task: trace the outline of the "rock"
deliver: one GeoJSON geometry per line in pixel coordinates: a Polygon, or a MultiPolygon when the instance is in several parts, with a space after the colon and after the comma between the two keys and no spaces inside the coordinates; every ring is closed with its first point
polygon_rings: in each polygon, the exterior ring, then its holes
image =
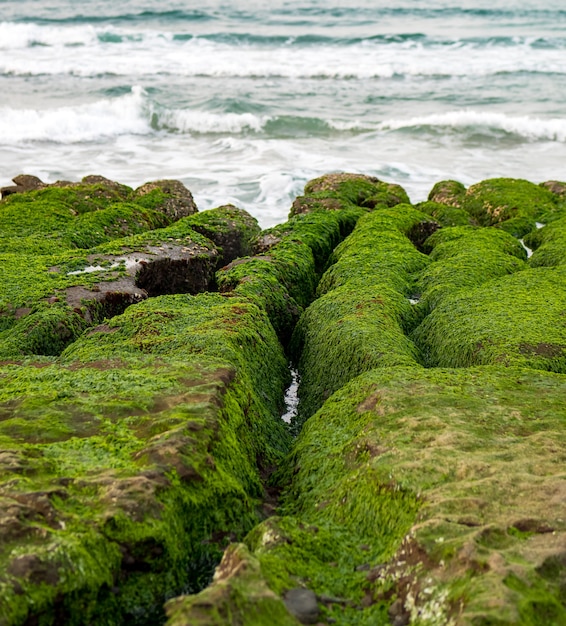
{"type": "Polygon", "coordinates": [[[134,201],[143,202],[145,206],[150,206],[155,210],[161,211],[174,221],[193,214],[198,211],[191,192],[178,180],[157,180],[159,181],[148,182],[139,187],[135,190],[132,198],[134,201]]]}
{"type": "Polygon", "coordinates": [[[261,231],[256,219],[246,212],[232,205],[224,205],[192,216],[189,221],[193,229],[214,242],[219,251],[217,267],[219,268],[229,264],[232,260],[253,254],[255,242],[261,231]]]}
{"type": "Polygon", "coordinates": [[[10,195],[18,193],[26,193],[26,192],[44,188],[46,186],[37,176],[21,174],[12,179],[15,184],[11,186],[0,188],[0,198],[4,198],[10,195]]]}
{"type": "Polygon", "coordinates": [[[319,612],[316,595],[311,590],[302,588],[293,588],[286,593],[284,597],[285,605],[291,614],[295,616],[301,624],[316,624],[318,621],[319,612]]]}
{"type": "Polygon", "coordinates": [[[552,193],[561,197],[566,197],[566,183],[552,180],[541,183],[540,182],[540,186],[552,192],[552,193]]]}
{"type": "Polygon", "coordinates": [[[461,207],[466,193],[466,187],[457,181],[447,180],[435,184],[428,196],[428,200],[437,203],[455,207],[461,207]]]}

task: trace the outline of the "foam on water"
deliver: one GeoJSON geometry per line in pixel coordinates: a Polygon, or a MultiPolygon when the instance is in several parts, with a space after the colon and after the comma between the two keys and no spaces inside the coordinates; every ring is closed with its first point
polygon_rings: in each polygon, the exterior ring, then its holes
{"type": "Polygon", "coordinates": [[[229,202],[251,211],[265,228],[286,218],[292,201],[307,180],[330,171],[362,172],[401,184],[415,203],[426,198],[435,181],[455,178],[466,185],[500,175],[540,181],[564,178],[563,165],[566,160],[566,111],[559,87],[566,74],[565,11],[558,0],[497,0],[462,0],[456,6],[443,0],[393,0],[383,3],[372,0],[275,0],[267,4],[258,0],[202,0],[197,10],[188,9],[178,0],[127,0],[117,3],[95,0],[77,4],[55,0],[8,0],[3,2],[0,26],[0,171],[5,185],[18,173],[33,173],[49,183],[58,179],[79,180],[86,174],[97,173],[133,186],[160,178],[179,178],[191,189],[201,210],[229,202]]]}

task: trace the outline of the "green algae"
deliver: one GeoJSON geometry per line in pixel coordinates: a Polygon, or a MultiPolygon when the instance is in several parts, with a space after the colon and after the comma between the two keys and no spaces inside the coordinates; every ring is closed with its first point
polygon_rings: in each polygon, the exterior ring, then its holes
{"type": "Polygon", "coordinates": [[[529,261],[530,267],[555,266],[566,264],[566,217],[562,217],[531,233],[525,239],[525,245],[534,250],[533,254],[529,261]]]}
{"type": "Polygon", "coordinates": [[[506,624],[533,624],[534,608],[540,603],[559,624],[566,614],[560,602],[559,580],[552,579],[541,564],[555,561],[565,528],[562,512],[550,502],[561,481],[561,459],[557,453],[564,438],[565,379],[559,375],[514,368],[487,367],[462,370],[429,370],[409,368],[377,369],[360,376],[334,394],[302,428],[287,471],[291,481],[282,504],[286,514],[298,516],[296,521],[267,520],[247,538],[273,588],[281,591],[303,583],[320,595],[339,596],[345,605],[355,607],[357,618],[345,618],[339,605],[322,606],[325,614],[343,623],[388,623],[395,615],[418,624],[487,623],[497,616],[506,624]],[[381,611],[382,621],[364,612],[381,611]],[[554,529],[556,539],[548,542],[548,528],[554,529]],[[310,545],[296,536],[311,534],[310,545]],[[531,532],[511,532],[518,527],[531,532]],[[513,445],[514,453],[504,454],[513,445]]]}
{"type": "Polygon", "coordinates": [[[291,347],[292,354],[298,363],[301,378],[298,425],[315,412],[329,396],[352,378],[369,369],[399,365],[419,365],[418,351],[403,331],[417,324],[414,310],[407,298],[414,288],[414,278],[428,263],[428,257],[417,250],[406,234],[423,224],[430,224],[430,218],[407,205],[399,205],[393,208],[378,209],[360,218],[352,234],[336,247],[330,258],[330,266],[321,279],[317,292],[319,297],[303,314],[295,330],[291,347]]]}
{"type": "Polygon", "coordinates": [[[317,291],[319,295],[350,282],[361,282],[366,285],[374,281],[389,285],[401,293],[410,294],[413,289],[413,276],[428,263],[428,258],[417,250],[407,235],[423,223],[428,223],[430,218],[409,206],[403,204],[391,209],[380,209],[366,215],[359,220],[357,227],[349,237],[336,247],[329,260],[330,267],[322,278],[317,291]]]}
{"type": "Polygon", "coordinates": [[[225,535],[242,536],[258,521],[258,506],[263,490],[260,472],[278,461],[288,448],[288,436],[278,419],[282,394],[288,375],[285,358],[264,313],[248,302],[215,294],[163,296],[129,308],[125,314],[81,337],[52,364],[41,367],[4,366],[1,370],[0,435],[3,450],[11,451],[11,464],[4,472],[4,496],[28,510],[14,538],[4,536],[0,556],[3,574],[2,614],[7,614],[10,624],[22,623],[28,613],[47,623],[64,623],[145,624],[162,619],[162,601],[185,588],[195,591],[206,581],[225,535]],[[86,568],[84,576],[71,576],[70,564],[80,564],[80,552],[89,549],[97,565],[96,573],[86,568]],[[26,575],[28,579],[23,594],[16,589],[26,575]],[[57,544],[67,557],[59,559],[57,544]],[[44,581],[37,572],[50,574],[44,581]]]}
{"type": "Polygon", "coordinates": [[[470,214],[461,208],[440,203],[440,202],[427,201],[416,204],[415,208],[429,215],[443,227],[474,225],[470,214]]]}
{"type": "Polygon", "coordinates": [[[142,290],[154,296],[156,288],[162,292],[196,292],[213,285],[217,254],[217,249],[210,240],[193,230],[187,217],[165,228],[159,228],[112,240],[84,251],[67,250],[56,255],[4,254],[0,257],[0,275],[3,285],[0,301],[0,359],[21,358],[29,354],[56,355],[77,337],[86,327],[100,323],[107,316],[119,314],[131,303],[146,296],[142,290]],[[74,288],[82,288],[75,297],[74,288]],[[119,282],[128,276],[130,280],[119,282]]]}
{"type": "Polygon", "coordinates": [[[426,314],[439,305],[444,299],[459,290],[469,290],[493,279],[526,269],[526,251],[515,238],[502,230],[491,228],[473,228],[465,227],[447,227],[437,231],[425,241],[425,249],[430,250],[429,258],[432,262],[420,274],[416,289],[421,295],[419,307],[426,314]]]}
{"type": "Polygon", "coordinates": [[[431,190],[428,197],[428,201],[459,208],[464,201],[466,191],[466,187],[458,181],[450,180],[445,180],[435,184],[431,190]]]}
{"type": "Polygon", "coordinates": [[[429,367],[464,367],[489,364],[518,365],[559,372],[566,373],[566,336],[563,319],[566,302],[565,297],[566,275],[557,269],[549,268],[537,268],[519,272],[493,280],[467,291],[457,291],[444,297],[441,302],[412,334],[413,339],[420,348],[429,367]]]}
{"type": "Polygon", "coordinates": [[[487,226],[498,225],[516,236],[524,235],[534,228],[534,221],[546,222],[546,216],[556,211],[557,207],[554,194],[547,190],[526,180],[507,178],[495,178],[480,182],[468,188],[462,206],[480,225],[487,226]]]}
{"type": "Polygon", "coordinates": [[[359,174],[338,173],[334,174],[328,174],[310,181],[305,186],[305,195],[318,199],[337,198],[361,207],[372,208],[379,206],[393,206],[397,204],[410,202],[406,192],[401,186],[384,182],[372,177],[359,174]]]}
{"type": "Polygon", "coordinates": [[[224,205],[204,212],[195,214],[187,218],[187,223],[197,232],[214,242],[219,251],[219,257],[218,266],[220,267],[229,263],[239,257],[243,257],[252,254],[255,242],[261,231],[256,219],[246,212],[231,205],[224,205]]]}
{"type": "Polygon", "coordinates": [[[353,287],[346,285],[335,289],[315,301],[304,313],[297,326],[293,337],[292,352],[297,360],[301,378],[300,390],[299,417],[296,421],[300,424],[316,411],[328,397],[352,378],[363,372],[376,367],[391,367],[397,365],[417,365],[420,358],[414,344],[404,334],[402,328],[414,314],[407,298],[384,284],[375,283],[364,289],[357,284],[353,287]]]}
{"type": "Polygon", "coordinates": [[[248,299],[267,312],[271,322],[282,342],[286,345],[301,313],[314,298],[320,271],[327,263],[329,254],[336,244],[350,231],[359,215],[358,211],[337,211],[330,212],[320,211],[298,215],[281,225],[263,232],[256,244],[257,255],[237,260],[216,273],[216,278],[219,290],[225,293],[233,293],[248,299]]]}
{"type": "Polygon", "coordinates": [[[244,544],[233,544],[226,551],[215,576],[213,584],[198,595],[176,598],[167,603],[168,626],[184,626],[190,624],[194,626],[223,626],[227,624],[245,624],[251,626],[261,626],[269,623],[275,626],[296,626],[300,623],[287,611],[283,602],[268,586],[262,574],[261,567],[257,558],[251,554],[244,544]]]}

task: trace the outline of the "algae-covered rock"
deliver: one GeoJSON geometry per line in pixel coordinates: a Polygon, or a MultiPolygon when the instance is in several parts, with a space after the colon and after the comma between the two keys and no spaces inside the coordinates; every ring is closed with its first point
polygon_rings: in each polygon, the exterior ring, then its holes
{"type": "Polygon", "coordinates": [[[38,354],[55,355],[90,324],[100,323],[103,319],[123,312],[126,307],[150,296],[171,293],[197,293],[213,287],[218,253],[212,242],[193,230],[190,224],[182,220],[166,228],[153,230],[117,240],[80,253],[71,251],[57,255],[5,254],[0,256],[2,262],[4,283],[0,299],[0,328],[7,329],[0,333],[0,354],[4,358],[18,358],[25,355],[38,354]],[[77,332],[63,333],[65,341],[52,342],[53,330],[59,323],[65,328],[75,326],[77,332]],[[83,320],[76,327],[77,316],[83,320]],[[38,339],[29,336],[31,329],[38,339]],[[25,270],[26,281],[21,280],[25,270]]]}
{"type": "Polygon", "coordinates": [[[429,367],[463,367],[493,364],[526,366],[551,371],[566,373],[566,327],[564,323],[564,312],[566,308],[566,273],[562,270],[542,267],[517,272],[511,275],[489,281],[468,291],[459,290],[442,298],[441,302],[424,320],[411,336],[420,348],[429,367]]]}
{"type": "Polygon", "coordinates": [[[224,626],[228,624],[245,624],[251,626],[297,626],[301,623],[288,612],[282,599],[271,590],[263,577],[258,559],[251,554],[244,544],[232,544],[224,553],[221,563],[217,568],[211,585],[199,594],[191,596],[182,596],[168,602],[166,608],[169,619],[166,626],[224,626]]]}
{"type": "Polygon", "coordinates": [[[263,490],[260,472],[276,463],[287,450],[288,437],[278,418],[288,373],[283,352],[264,313],[241,298],[206,294],[157,297],[128,309],[126,313],[84,335],[62,354],[61,359],[36,366],[4,365],[0,370],[0,430],[2,495],[6,513],[0,526],[0,612],[6,624],[23,624],[35,619],[44,624],[72,623],[147,624],[162,620],[162,602],[186,588],[195,592],[206,583],[225,537],[240,537],[256,523],[263,490]]]}
{"type": "Polygon", "coordinates": [[[261,231],[256,219],[246,212],[232,205],[225,205],[192,216],[188,222],[195,231],[213,241],[219,252],[218,267],[225,265],[237,258],[252,254],[255,242],[261,231]]]}
{"type": "Polygon", "coordinates": [[[463,201],[462,206],[480,225],[487,226],[497,225],[515,236],[522,236],[535,228],[535,221],[545,222],[548,214],[555,212],[557,208],[554,195],[548,190],[526,180],[506,178],[496,178],[483,181],[468,188],[463,201]]]}
{"type": "Polygon", "coordinates": [[[530,267],[553,266],[557,266],[566,264],[566,216],[551,222],[551,223],[533,232],[525,238],[525,244],[535,250],[529,261],[530,267]]]}
{"type": "Polygon", "coordinates": [[[429,257],[432,262],[423,270],[418,278],[416,289],[421,295],[419,307],[423,312],[429,312],[447,297],[459,290],[467,290],[502,276],[526,269],[526,252],[517,239],[504,231],[493,228],[472,228],[468,226],[448,227],[439,230],[426,240],[425,249],[431,252],[429,257]]]}
{"type": "Polygon", "coordinates": [[[136,189],[132,195],[132,199],[143,206],[159,211],[167,215],[170,219],[175,220],[194,214],[198,211],[191,192],[178,180],[159,180],[146,183],[136,189]]]}
{"type": "Polygon", "coordinates": [[[415,208],[429,215],[441,225],[445,227],[473,225],[473,220],[467,211],[457,206],[453,206],[432,201],[427,201],[416,204],[415,208]]]}
{"type": "MultiPolygon", "coordinates": [[[[338,198],[356,205],[372,209],[378,206],[392,206],[402,203],[411,203],[404,189],[399,185],[384,182],[375,177],[360,174],[346,173],[328,174],[308,182],[305,186],[305,195],[319,199],[326,198],[338,198]]],[[[296,208],[294,212],[303,212],[296,208]]]]}
{"type": "Polygon", "coordinates": [[[428,201],[452,207],[461,208],[466,192],[465,186],[460,182],[451,180],[447,180],[436,183],[433,187],[428,196],[428,201]]]}
{"type": "Polygon", "coordinates": [[[429,218],[406,204],[397,207],[377,210],[361,218],[351,235],[336,247],[331,257],[332,264],[321,279],[318,289],[319,298],[305,311],[297,326],[293,337],[292,350],[301,372],[299,415],[297,422],[301,423],[319,408],[326,398],[358,374],[376,367],[389,367],[397,365],[418,365],[419,357],[417,349],[403,331],[417,322],[408,297],[413,291],[414,277],[428,262],[427,256],[419,252],[405,233],[413,232],[418,225],[431,222],[429,218]]]}
{"type": "Polygon", "coordinates": [[[236,260],[220,270],[215,277],[221,292],[233,292],[250,299],[266,311],[280,339],[286,344],[301,313],[314,297],[320,271],[325,266],[334,247],[354,227],[360,211],[347,209],[332,212],[320,211],[295,216],[285,223],[263,232],[257,239],[255,255],[236,260]]]}
{"type": "Polygon", "coordinates": [[[246,540],[260,562],[269,584],[280,591],[303,584],[329,601],[319,603],[324,616],[343,624],[389,624],[391,619],[417,624],[540,624],[541,615],[548,616],[547,624],[562,624],[566,618],[563,595],[566,538],[563,461],[566,390],[564,376],[525,369],[486,367],[460,370],[409,368],[376,369],[355,379],[331,397],[316,415],[306,422],[297,440],[288,470],[291,482],[284,498],[284,512],[295,517],[263,522],[246,540]]]}

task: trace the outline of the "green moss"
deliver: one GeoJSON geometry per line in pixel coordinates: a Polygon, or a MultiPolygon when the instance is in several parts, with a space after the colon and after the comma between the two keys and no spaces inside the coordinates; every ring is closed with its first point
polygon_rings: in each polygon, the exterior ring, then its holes
{"type": "Polygon", "coordinates": [[[197,595],[173,599],[167,604],[168,626],[184,626],[188,624],[195,626],[223,626],[227,624],[245,624],[251,626],[298,626],[299,622],[287,611],[283,602],[267,585],[264,579],[259,562],[243,544],[234,544],[228,548],[212,585],[197,595]]]}
{"type": "Polygon", "coordinates": [[[437,202],[427,201],[415,205],[416,209],[430,216],[441,225],[445,227],[464,226],[472,224],[472,220],[468,212],[461,208],[437,202]]]}
{"type": "MultiPolygon", "coordinates": [[[[401,203],[410,203],[409,197],[400,185],[388,183],[381,181],[374,177],[359,174],[345,173],[328,174],[310,181],[305,186],[306,202],[302,203],[303,207],[312,204],[312,200],[318,200],[325,209],[332,208],[332,203],[325,202],[329,199],[334,199],[368,209],[379,207],[391,207],[401,203]]],[[[294,205],[294,212],[303,212],[304,209],[294,205]]]]}
{"type": "Polygon", "coordinates": [[[529,247],[535,251],[529,261],[531,267],[552,266],[563,265],[566,261],[566,217],[562,217],[537,230],[533,231],[529,236],[525,237],[525,244],[529,247]]]}
{"type": "MultiPolygon", "coordinates": [[[[564,522],[551,497],[561,480],[562,461],[556,453],[564,438],[565,376],[515,368],[487,367],[459,370],[403,368],[377,369],[358,377],[335,393],[301,429],[287,471],[291,483],[284,498],[284,511],[297,519],[269,520],[253,531],[247,539],[273,588],[279,591],[304,583],[318,594],[340,596],[357,608],[358,623],[372,623],[365,614],[400,598],[403,615],[415,623],[444,624],[457,615],[464,623],[497,616],[507,624],[532,623],[533,607],[540,603],[560,619],[560,578],[552,577],[553,566],[539,567],[541,557],[549,549],[558,558],[560,540],[551,547],[540,535],[553,527],[557,536],[566,533],[564,522]],[[508,529],[518,526],[534,530],[519,537],[508,529]],[[510,571],[521,583],[511,591],[508,578],[510,571]]],[[[339,617],[339,609],[327,615],[339,617]]]]}
{"type": "Polygon", "coordinates": [[[330,258],[332,264],[323,276],[318,287],[319,298],[306,310],[295,330],[291,350],[298,363],[301,380],[298,426],[318,409],[326,398],[355,376],[372,368],[399,365],[417,365],[419,360],[418,352],[403,331],[417,323],[414,310],[407,299],[414,289],[414,277],[428,262],[428,257],[417,250],[406,235],[422,224],[431,222],[427,216],[407,205],[399,205],[393,208],[380,209],[361,217],[351,235],[336,247],[330,258]]]}
{"type": "Polygon", "coordinates": [[[461,206],[480,224],[484,226],[499,225],[504,228],[509,228],[512,234],[525,235],[527,226],[534,227],[534,221],[543,221],[546,214],[556,211],[557,207],[554,195],[546,189],[525,180],[506,178],[496,178],[483,181],[472,186],[468,189],[461,206]],[[507,227],[503,224],[508,221],[507,227]]]}
{"type": "Polygon", "coordinates": [[[162,601],[184,589],[197,591],[210,577],[225,536],[242,537],[258,520],[258,505],[263,493],[261,473],[279,461],[288,448],[289,437],[278,417],[288,376],[287,361],[264,313],[245,300],[213,294],[154,298],[129,309],[125,314],[79,338],[56,362],[39,367],[15,365],[0,367],[0,440],[5,451],[0,468],[3,493],[12,503],[13,525],[3,526],[0,556],[1,612],[11,624],[23,623],[31,615],[46,624],[61,623],[147,624],[162,620],[162,601]],[[85,566],[84,576],[72,575],[86,549],[96,566],[85,566]],[[70,556],[50,566],[60,544],[70,556]],[[23,593],[17,590],[26,580],[23,593]]]}
{"type": "Polygon", "coordinates": [[[301,380],[298,424],[302,422],[315,412],[328,397],[352,378],[363,372],[376,367],[390,367],[396,365],[417,365],[419,357],[414,345],[403,333],[402,326],[407,324],[413,313],[408,300],[386,285],[375,283],[364,289],[357,282],[352,288],[348,285],[335,289],[317,300],[306,310],[295,330],[292,348],[298,362],[301,380]]]}
{"type": "Polygon", "coordinates": [[[352,232],[360,216],[364,213],[357,208],[346,208],[339,210],[330,211],[324,210],[313,210],[309,213],[291,217],[288,221],[263,232],[259,242],[260,251],[267,251],[275,244],[269,242],[278,242],[286,238],[308,245],[313,254],[317,273],[321,273],[325,268],[333,249],[347,236],[352,232]]]}
{"type": "Polygon", "coordinates": [[[372,282],[389,285],[396,290],[407,295],[412,294],[414,275],[428,264],[428,258],[418,251],[407,236],[414,228],[429,221],[428,217],[407,205],[400,205],[392,209],[377,210],[361,218],[354,232],[336,248],[330,258],[331,265],[323,277],[318,287],[318,294],[323,294],[339,286],[356,282],[367,286],[372,282]]]}
{"type": "Polygon", "coordinates": [[[466,193],[466,187],[460,182],[452,180],[447,180],[436,183],[429,194],[428,199],[429,201],[442,204],[453,207],[462,207],[466,193]]]}
{"type": "Polygon", "coordinates": [[[359,214],[357,211],[317,211],[307,214],[297,215],[284,224],[263,232],[258,239],[256,256],[238,260],[219,271],[216,276],[219,289],[223,292],[231,292],[247,298],[266,311],[280,339],[286,345],[301,313],[314,297],[320,269],[326,265],[331,250],[352,227],[359,214]]]}
{"type": "Polygon", "coordinates": [[[420,348],[429,366],[452,367],[464,367],[483,364],[521,365],[559,372],[566,372],[566,335],[562,320],[566,303],[565,297],[566,275],[562,272],[547,267],[523,271],[491,281],[467,291],[457,291],[443,298],[441,302],[413,333],[413,338],[420,348]]]}
{"type": "Polygon", "coordinates": [[[253,246],[261,230],[256,219],[246,212],[231,205],[226,205],[192,215],[186,221],[195,230],[214,242],[220,251],[219,267],[226,264],[239,257],[247,256],[253,253],[253,246]]]}
{"type": "Polygon", "coordinates": [[[423,312],[428,312],[438,306],[444,299],[459,290],[469,290],[493,279],[526,269],[526,251],[515,238],[498,229],[485,228],[449,227],[439,230],[426,240],[425,248],[431,250],[430,257],[431,263],[423,271],[419,277],[416,289],[422,296],[418,306],[423,312]]]}

